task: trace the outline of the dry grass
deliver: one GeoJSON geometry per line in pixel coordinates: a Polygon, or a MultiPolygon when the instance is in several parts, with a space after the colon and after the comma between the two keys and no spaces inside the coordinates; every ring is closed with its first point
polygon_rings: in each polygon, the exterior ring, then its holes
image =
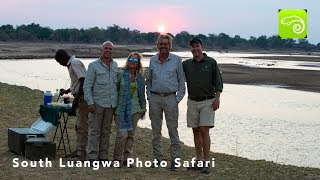
{"type": "MultiPolygon", "coordinates": [[[[285,165],[281,165],[263,160],[254,161],[239,157],[216,153],[211,153],[215,160],[215,167],[211,169],[212,173],[207,177],[199,172],[189,171],[184,168],[180,168],[177,172],[172,172],[165,168],[151,169],[153,168],[102,168],[96,171],[91,168],[62,168],[58,167],[58,158],[54,160],[52,168],[13,168],[12,158],[18,157],[21,160],[28,160],[9,151],[7,144],[7,129],[10,127],[28,127],[37,119],[39,105],[42,100],[42,92],[24,87],[11,85],[0,83],[0,111],[1,115],[0,144],[0,170],[1,179],[41,179],[45,178],[52,179],[118,179],[271,179],[320,179],[320,169],[298,167],[285,165]]],[[[142,160],[152,160],[152,155],[151,139],[152,137],[151,130],[148,129],[138,128],[136,135],[135,151],[134,154],[142,160]]],[[[183,145],[183,149],[182,160],[190,160],[193,156],[194,152],[194,148],[183,145]]],[[[74,127],[75,119],[71,119],[69,123],[69,133],[73,150],[75,146],[75,136],[74,127]]],[[[163,138],[165,157],[169,160],[169,140],[163,138]]],[[[114,134],[110,139],[113,143],[114,134]]],[[[110,150],[114,149],[112,144],[110,150]]]]}

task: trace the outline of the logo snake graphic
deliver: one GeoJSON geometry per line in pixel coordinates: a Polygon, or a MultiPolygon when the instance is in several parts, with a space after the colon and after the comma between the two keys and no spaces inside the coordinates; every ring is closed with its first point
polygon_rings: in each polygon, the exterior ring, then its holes
{"type": "Polygon", "coordinates": [[[292,28],[293,32],[297,34],[301,34],[305,29],[305,22],[298,16],[288,16],[281,19],[281,24],[285,24],[286,25],[291,26],[291,24],[293,24],[292,28]]]}

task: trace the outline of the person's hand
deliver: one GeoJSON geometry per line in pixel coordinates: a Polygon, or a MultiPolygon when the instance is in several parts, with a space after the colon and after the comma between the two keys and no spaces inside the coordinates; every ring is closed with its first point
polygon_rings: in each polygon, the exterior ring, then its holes
{"type": "Polygon", "coordinates": [[[93,103],[92,105],[88,105],[88,108],[89,112],[94,113],[95,111],[95,105],[93,103]]]}
{"type": "Polygon", "coordinates": [[[65,92],[68,91],[64,89],[60,89],[59,94],[61,96],[67,93],[65,92]]]}
{"type": "Polygon", "coordinates": [[[215,110],[219,109],[220,103],[220,98],[215,98],[211,106],[212,106],[213,111],[217,111],[215,110]]]}

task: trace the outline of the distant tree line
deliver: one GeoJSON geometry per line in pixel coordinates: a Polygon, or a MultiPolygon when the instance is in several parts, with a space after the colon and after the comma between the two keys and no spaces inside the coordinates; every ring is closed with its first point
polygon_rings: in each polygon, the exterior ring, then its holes
{"type": "MultiPolygon", "coordinates": [[[[58,29],[54,30],[48,27],[43,27],[38,24],[32,23],[27,25],[22,25],[14,27],[8,24],[0,26],[0,41],[20,41],[37,42],[42,41],[46,42],[51,41],[55,42],[78,43],[101,43],[108,40],[118,44],[140,44],[149,45],[154,44],[159,33],[157,32],[150,32],[146,33],[135,30],[131,30],[128,28],[122,28],[117,25],[109,26],[105,29],[96,27],[85,29],[68,28],[64,29],[58,29]]],[[[257,38],[252,36],[248,39],[241,38],[238,34],[232,37],[224,33],[216,34],[210,34],[207,36],[203,34],[194,35],[190,34],[186,31],[183,31],[174,35],[172,35],[175,47],[188,48],[189,46],[189,40],[193,37],[201,38],[206,49],[221,49],[225,50],[232,49],[246,50],[257,49],[266,49],[287,50],[291,49],[307,51],[320,51],[320,42],[316,45],[310,43],[305,39],[282,39],[275,35],[270,37],[263,35],[257,38]]]]}

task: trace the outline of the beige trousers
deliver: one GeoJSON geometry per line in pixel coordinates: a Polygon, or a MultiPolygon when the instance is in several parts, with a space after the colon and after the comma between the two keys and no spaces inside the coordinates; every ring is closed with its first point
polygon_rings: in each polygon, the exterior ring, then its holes
{"type": "Polygon", "coordinates": [[[114,153],[114,160],[118,160],[122,161],[127,159],[128,158],[132,157],[134,140],[134,135],[137,125],[138,122],[141,117],[142,114],[140,113],[136,113],[132,115],[132,130],[124,131],[120,131],[120,116],[118,115],[115,116],[115,121],[117,129],[117,133],[115,142],[114,153]]]}
{"type": "Polygon", "coordinates": [[[88,159],[96,160],[99,159],[108,159],[109,143],[109,141],[111,133],[111,126],[113,117],[114,109],[115,108],[104,108],[97,105],[95,105],[95,109],[96,108],[94,113],[89,113],[89,126],[88,147],[88,154],[87,152],[88,159]]]}
{"type": "Polygon", "coordinates": [[[89,115],[88,107],[87,103],[84,101],[83,96],[79,98],[78,108],[76,109],[77,115],[76,127],[77,139],[77,155],[80,156],[84,156],[86,155],[86,151],[88,140],[88,113],[89,115]]]}
{"type": "Polygon", "coordinates": [[[161,131],[162,129],[163,113],[164,112],[169,135],[171,141],[170,150],[171,159],[179,158],[181,154],[181,149],[179,137],[177,127],[178,129],[178,103],[175,95],[164,96],[160,96],[155,94],[151,94],[149,98],[149,114],[151,121],[151,125],[153,133],[153,137],[152,141],[154,158],[162,161],[162,148],[161,139],[162,135],[161,131]]]}

